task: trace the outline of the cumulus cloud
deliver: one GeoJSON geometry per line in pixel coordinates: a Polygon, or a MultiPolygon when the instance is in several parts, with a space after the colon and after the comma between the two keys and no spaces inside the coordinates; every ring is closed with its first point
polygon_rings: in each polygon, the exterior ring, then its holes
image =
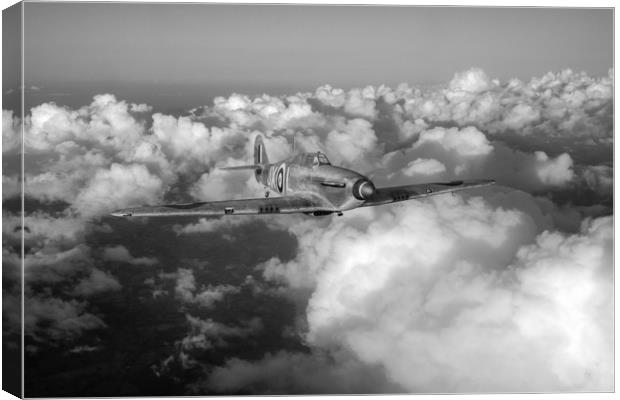
{"type": "Polygon", "coordinates": [[[20,128],[19,118],[13,115],[13,111],[9,110],[2,110],[2,150],[3,154],[8,152],[15,151],[21,144],[21,133],[20,128]]]}
{"type": "Polygon", "coordinates": [[[2,196],[3,200],[15,197],[21,196],[22,189],[21,186],[21,182],[18,176],[10,176],[2,175],[2,196]]]}
{"type": "Polygon", "coordinates": [[[157,259],[153,257],[135,257],[131,255],[127,248],[121,245],[116,245],[118,246],[107,247],[103,249],[103,259],[107,261],[120,262],[128,263],[134,265],[141,265],[150,266],[154,265],[158,263],[157,259]]]}
{"type": "Polygon", "coordinates": [[[259,331],[263,328],[262,321],[258,318],[254,318],[246,322],[244,326],[228,326],[222,323],[216,322],[211,319],[203,320],[188,314],[187,313],[186,318],[190,326],[190,333],[180,341],[181,348],[186,351],[195,349],[206,350],[216,347],[226,346],[225,337],[246,337],[259,331]]]}
{"type": "Polygon", "coordinates": [[[368,366],[356,360],[337,354],[314,354],[292,353],[282,351],[275,354],[268,354],[257,362],[251,362],[235,358],[228,360],[225,365],[214,369],[207,381],[194,386],[192,391],[199,393],[206,388],[221,393],[232,393],[245,392],[269,394],[322,394],[345,393],[389,393],[400,392],[400,388],[381,378],[381,368],[376,366],[368,366]]]}
{"type": "Polygon", "coordinates": [[[299,94],[282,98],[265,95],[252,99],[245,95],[233,94],[228,98],[218,97],[214,98],[214,106],[212,110],[207,112],[207,116],[212,113],[228,120],[234,125],[249,128],[269,130],[317,126],[324,123],[323,116],[313,111],[311,105],[307,102],[308,94],[299,94]]]}
{"type": "Polygon", "coordinates": [[[108,291],[119,290],[121,287],[120,283],[109,273],[100,270],[96,268],[93,268],[89,276],[79,281],[79,282],[75,287],[73,291],[77,296],[89,296],[98,293],[108,291]]]}
{"type": "Polygon", "coordinates": [[[343,106],[345,102],[346,98],[345,91],[339,88],[334,88],[330,85],[325,85],[316,89],[315,93],[315,97],[324,104],[332,107],[339,108],[343,106]]]}
{"type": "Polygon", "coordinates": [[[97,145],[104,149],[108,149],[112,147],[119,149],[128,149],[140,136],[144,131],[144,124],[130,113],[130,109],[138,106],[128,104],[124,101],[119,101],[111,94],[95,95],[92,103],[77,110],[74,110],[51,103],[44,103],[31,109],[27,119],[28,127],[26,138],[26,145],[34,150],[51,150],[56,146],[69,141],[81,144],[97,145]]]}
{"type": "Polygon", "coordinates": [[[514,130],[519,130],[528,125],[536,121],[540,118],[540,112],[528,104],[517,104],[508,111],[503,117],[502,123],[504,124],[506,128],[514,130]]]}
{"type": "Polygon", "coordinates": [[[365,117],[371,120],[376,117],[375,102],[375,89],[370,86],[362,90],[356,89],[351,90],[348,94],[344,106],[344,111],[353,115],[365,117]]]}
{"type": "Polygon", "coordinates": [[[542,183],[553,185],[561,185],[571,180],[574,175],[572,169],[573,162],[570,156],[566,152],[551,160],[544,152],[540,152],[535,152],[536,168],[537,175],[542,183]]]}
{"type": "MultiPolygon", "coordinates": [[[[491,142],[484,133],[474,127],[469,127],[460,129],[439,127],[421,132],[418,140],[409,148],[384,154],[381,163],[385,167],[376,174],[376,181],[390,181],[400,184],[411,182],[411,178],[416,169],[431,168],[436,179],[445,179],[485,177],[495,179],[501,184],[535,193],[552,193],[557,190],[568,189],[583,193],[585,188],[576,184],[578,176],[574,172],[575,167],[572,157],[566,152],[553,157],[542,151],[528,153],[512,148],[501,142],[491,142]],[[424,162],[415,160],[428,160],[435,160],[424,162]]],[[[594,186],[602,197],[605,191],[602,186],[594,186]]]]}
{"type": "Polygon", "coordinates": [[[160,178],[150,173],[142,164],[131,164],[127,166],[119,164],[112,164],[108,170],[101,170],[96,173],[92,180],[75,199],[74,206],[82,215],[89,216],[98,215],[105,211],[112,211],[133,204],[154,204],[160,199],[163,191],[163,183],[160,178]]]}
{"type": "Polygon", "coordinates": [[[217,302],[222,301],[227,294],[239,293],[240,288],[230,285],[212,285],[197,287],[194,275],[191,269],[180,268],[177,272],[177,277],[175,289],[176,296],[186,303],[196,304],[206,308],[210,308],[217,302]]]}
{"type": "Polygon", "coordinates": [[[80,336],[85,331],[104,328],[106,325],[99,317],[86,311],[87,303],[74,300],[67,301],[56,298],[43,298],[26,296],[25,304],[24,327],[27,336],[38,342],[51,340],[52,341],[70,340],[80,336]]]}
{"type": "Polygon", "coordinates": [[[605,198],[610,198],[613,194],[613,168],[605,165],[594,165],[586,167],[582,174],[582,176],[588,187],[597,193],[601,194],[605,198]]]}
{"type": "Polygon", "coordinates": [[[68,351],[70,352],[68,353],[78,354],[82,353],[86,353],[100,350],[100,347],[94,346],[85,345],[83,346],[77,346],[68,351]]]}
{"type": "Polygon", "coordinates": [[[430,159],[420,158],[410,162],[402,172],[407,176],[422,175],[433,175],[445,172],[446,170],[445,166],[440,162],[435,159],[430,159]]]}
{"type": "MultiPolygon", "coordinates": [[[[99,216],[117,208],[159,201],[166,190],[176,185],[181,177],[194,181],[217,163],[249,159],[252,152],[252,144],[248,139],[251,133],[234,128],[206,127],[202,122],[194,121],[187,117],[177,117],[160,114],[147,115],[151,108],[144,104],[129,104],[108,94],[95,96],[91,104],[78,109],[72,109],[51,103],[45,103],[33,108],[26,120],[26,149],[41,159],[39,163],[27,163],[25,193],[30,197],[47,201],[59,200],[70,204],[75,211],[87,217],[99,216]],[[151,128],[147,131],[146,118],[152,119],[151,128]]],[[[17,193],[17,187],[8,186],[17,177],[5,176],[2,181],[11,193],[17,193]]],[[[2,120],[6,128],[16,123],[10,112],[4,112],[2,120]]],[[[7,135],[13,131],[5,129],[7,135]]]]}
{"type": "MultiPolygon", "coordinates": [[[[100,215],[110,210],[104,205],[113,189],[102,195],[107,186],[137,186],[136,197],[122,190],[108,203],[122,206],[160,200],[164,192],[189,182],[194,188],[189,192],[194,199],[214,200],[217,194],[255,196],[260,188],[244,174],[218,172],[213,165],[246,164],[252,157],[252,138],[258,133],[264,133],[272,160],[290,155],[293,136],[299,149],[327,151],[333,162],[364,171],[386,168],[384,156],[396,147],[420,158],[435,159],[447,168],[439,177],[454,178],[482,174],[489,170],[501,172],[509,184],[528,190],[554,190],[570,181],[566,155],[555,161],[554,173],[549,162],[559,156],[549,146],[568,147],[573,169],[586,169],[591,165],[581,165],[586,142],[597,152],[611,140],[611,77],[594,78],[568,70],[534,79],[527,83],[515,80],[504,83],[489,78],[483,70],[473,68],[456,74],[446,86],[422,90],[403,84],[394,89],[384,86],[345,91],[325,85],[314,92],[278,97],[266,95],[254,98],[238,94],[216,99],[212,107],[204,106],[202,112],[179,117],[157,113],[149,116],[149,105],[128,103],[109,94],[96,95],[90,105],[76,109],[45,103],[33,108],[25,121],[27,150],[45,155],[38,171],[32,164],[26,170],[26,194],[46,201],[59,200],[72,204],[75,210],[88,216],[100,215]],[[519,180],[511,179],[514,169],[528,170],[532,157],[544,151],[551,160],[539,159],[540,173],[531,173],[538,187],[527,186],[530,175],[519,180]],[[493,168],[504,162],[502,145],[517,153],[506,168],[493,168]],[[510,142],[527,133],[535,133],[527,143],[522,141],[514,148],[510,142]],[[132,177],[118,183],[121,174],[132,177]],[[500,135],[506,144],[493,141],[500,135]],[[145,187],[137,184],[144,179],[145,187]],[[559,179],[557,172],[564,169],[559,179]]],[[[4,133],[14,138],[15,119],[8,111],[3,114],[4,133]]],[[[9,185],[15,177],[8,177],[3,181],[12,194],[18,187],[9,185]]],[[[416,158],[410,158],[397,169],[403,169],[416,158]]]]}
{"type": "Polygon", "coordinates": [[[460,130],[456,128],[445,129],[443,128],[437,128],[425,131],[421,135],[413,148],[421,147],[426,143],[438,143],[445,149],[453,152],[462,157],[474,157],[489,154],[494,149],[489,143],[485,135],[474,127],[467,127],[460,130]]]}
{"type": "Polygon", "coordinates": [[[181,161],[179,168],[184,171],[191,168],[191,162],[204,166],[208,164],[209,160],[217,150],[226,145],[226,139],[230,140],[228,130],[223,130],[216,127],[209,129],[202,123],[193,121],[188,117],[176,117],[157,113],[152,116],[153,120],[152,130],[157,142],[161,144],[163,152],[170,158],[178,159],[183,158],[187,161],[181,161]]]}
{"type": "Polygon", "coordinates": [[[469,94],[474,94],[486,91],[492,88],[493,84],[485,72],[478,68],[474,68],[461,72],[456,72],[448,87],[452,91],[451,94],[462,92],[469,94]]]}
{"type": "Polygon", "coordinates": [[[184,226],[180,225],[175,225],[173,228],[178,235],[203,233],[212,232],[218,232],[225,228],[235,227],[255,221],[255,218],[248,216],[232,216],[229,218],[224,219],[220,218],[200,218],[197,223],[189,224],[184,226]]]}
{"type": "Polygon", "coordinates": [[[308,343],[319,348],[346,348],[365,363],[383,365],[389,379],[411,392],[550,391],[611,390],[613,384],[612,295],[611,270],[612,219],[608,217],[586,221],[578,234],[568,236],[554,231],[540,232],[527,214],[512,209],[495,208],[475,197],[465,201],[456,196],[441,196],[427,202],[420,202],[378,213],[363,210],[367,215],[345,223],[340,219],[323,228],[319,236],[308,231],[298,236],[300,248],[296,259],[285,263],[273,259],[263,265],[265,276],[294,286],[314,288],[308,307],[308,343]],[[471,368],[472,359],[481,360],[475,369],[471,368]]]}
{"type": "Polygon", "coordinates": [[[428,121],[443,122],[453,122],[461,126],[472,124],[492,134],[504,136],[541,134],[550,137],[570,137],[574,139],[593,139],[608,143],[606,139],[611,138],[609,118],[612,112],[611,102],[613,87],[611,69],[608,77],[592,78],[583,73],[576,73],[568,69],[557,73],[550,72],[540,78],[532,78],[527,84],[515,78],[504,84],[496,80],[492,80],[480,69],[474,68],[467,71],[456,73],[453,79],[447,87],[428,91],[401,91],[404,99],[404,113],[411,119],[422,118],[428,121]]]}
{"type": "Polygon", "coordinates": [[[347,124],[340,129],[331,131],[327,136],[326,143],[327,148],[332,149],[336,149],[336,157],[335,161],[349,165],[366,165],[367,161],[365,159],[370,153],[377,150],[377,138],[371,124],[367,121],[363,119],[354,119],[347,122],[347,124]]]}
{"type": "MultiPolygon", "coordinates": [[[[204,319],[188,314],[185,314],[186,320],[189,326],[189,330],[183,338],[175,342],[175,353],[162,360],[158,365],[153,365],[152,369],[157,376],[168,373],[175,363],[180,366],[182,370],[202,367],[201,363],[194,356],[202,356],[217,349],[229,346],[228,340],[241,339],[247,338],[260,332],[263,328],[263,324],[260,318],[256,317],[241,323],[235,326],[231,326],[217,322],[210,318],[204,319]]],[[[197,383],[188,386],[198,387],[197,383]]]]}
{"type": "MultiPolygon", "coordinates": [[[[82,219],[65,214],[60,218],[56,218],[43,212],[35,212],[23,217],[23,235],[26,245],[35,252],[43,250],[44,252],[52,248],[69,248],[74,246],[82,240],[87,228],[82,219]]],[[[21,241],[22,233],[22,220],[18,215],[5,214],[3,217],[3,236],[6,241],[10,240],[10,243],[16,244],[21,241]]]]}
{"type": "Polygon", "coordinates": [[[256,194],[262,192],[263,186],[257,183],[253,174],[243,173],[245,179],[234,179],[235,175],[239,176],[239,172],[230,172],[219,169],[213,169],[211,172],[201,175],[200,179],[192,185],[189,192],[195,199],[205,201],[213,201],[240,198],[250,198],[257,197],[256,194]]]}

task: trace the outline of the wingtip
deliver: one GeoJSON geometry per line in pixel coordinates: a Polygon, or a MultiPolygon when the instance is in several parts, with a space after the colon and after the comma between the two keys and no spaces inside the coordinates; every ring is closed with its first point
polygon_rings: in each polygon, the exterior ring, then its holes
{"type": "Polygon", "coordinates": [[[131,217],[133,213],[121,210],[119,210],[111,213],[110,214],[111,216],[118,217],[131,217]]]}

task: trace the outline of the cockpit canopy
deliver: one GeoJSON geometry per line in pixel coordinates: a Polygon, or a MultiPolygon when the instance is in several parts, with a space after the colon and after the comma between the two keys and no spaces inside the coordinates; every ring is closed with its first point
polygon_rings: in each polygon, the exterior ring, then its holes
{"type": "Polygon", "coordinates": [[[325,154],[321,152],[314,153],[306,153],[301,155],[300,160],[302,165],[308,167],[313,167],[323,165],[331,165],[331,164],[325,154]]]}
{"type": "Polygon", "coordinates": [[[317,156],[319,165],[331,165],[330,161],[328,159],[325,154],[321,153],[322,152],[317,152],[317,156]]]}

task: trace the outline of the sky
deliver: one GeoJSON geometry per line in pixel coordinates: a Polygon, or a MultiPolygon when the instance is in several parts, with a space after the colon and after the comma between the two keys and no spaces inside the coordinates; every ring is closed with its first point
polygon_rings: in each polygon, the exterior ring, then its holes
{"type": "Polygon", "coordinates": [[[370,8],[260,7],[191,6],[216,11],[190,13],[182,6],[27,4],[26,16],[26,108],[24,121],[15,110],[3,108],[3,350],[19,349],[20,250],[22,234],[25,240],[25,371],[27,397],[171,395],[562,392],[613,391],[613,83],[611,11],[370,8]],[[298,151],[324,151],[333,164],[369,174],[376,186],[482,178],[497,180],[491,187],[396,204],[352,210],[341,216],[232,216],[225,218],[116,219],[109,212],[138,205],[263,197],[264,190],[249,173],[220,171],[219,166],[246,164],[252,157],[254,138],[263,134],[269,159],[280,160],[298,151]],[[25,228],[20,228],[20,128],[25,131],[25,228]],[[39,39],[28,47],[29,35],[39,39]]]}
{"type": "Polygon", "coordinates": [[[89,97],[106,89],[150,96],[166,96],[185,102],[178,94],[179,89],[194,101],[209,101],[216,95],[228,95],[233,91],[251,94],[280,94],[313,89],[325,83],[346,88],[368,84],[393,86],[399,83],[436,84],[450,79],[455,71],[475,66],[482,68],[495,79],[524,78],[569,66],[596,76],[606,73],[612,62],[612,12],[608,9],[414,7],[408,6],[389,7],[178,4],[108,4],[36,3],[25,4],[25,77],[27,85],[70,94],[90,90],[89,97]]]}

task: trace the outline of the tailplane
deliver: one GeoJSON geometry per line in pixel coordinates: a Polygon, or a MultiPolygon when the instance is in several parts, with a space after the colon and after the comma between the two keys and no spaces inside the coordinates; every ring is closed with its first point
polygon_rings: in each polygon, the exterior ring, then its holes
{"type": "Polygon", "coordinates": [[[268,167],[269,161],[261,135],[257,135],[255,139],[254,146],[254,164],[250,165],[235,166],[227,167],[221,167],[218,169],[227,170],[254,170],[257,182],[264,184],[263,180],[267,179],[263,175],[268,173],[268,167]]]}
{"type": "Polygon", "coordinates": [[[244,170],[246,169],[251,170],[260,169],[264,166],[257,164],[253,165],[245,165],[239,166],[223,167],[219,167],[219,169],[224,170],[244,170]]]}
{"type": "Polygon", "coordinates": [[[225,167],[221,167],[218,169],[227,170],[242,170],[246,169],[251,170],[260,170],[264,168],[269,162],[268,158],[263,141],[261,135],[257,135],[255,139],[254,146],[254,164],[250,165],[246,165],[225,167]]]}

